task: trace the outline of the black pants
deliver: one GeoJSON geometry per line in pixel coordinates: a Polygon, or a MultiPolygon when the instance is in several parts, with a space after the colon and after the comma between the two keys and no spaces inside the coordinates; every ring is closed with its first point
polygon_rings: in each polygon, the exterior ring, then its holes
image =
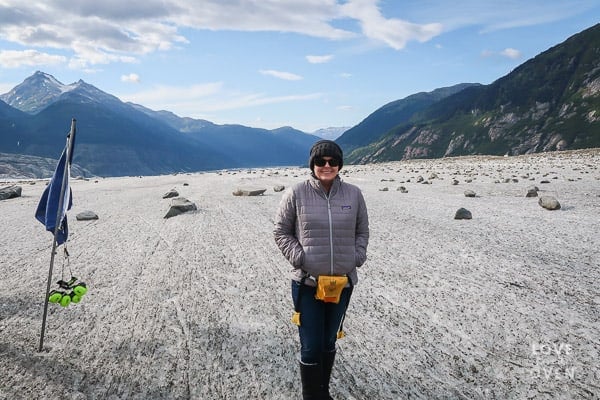
{"type": "Polygon", "coordinates": [[[316,288],[302,284],[296,281],[292,281],[292,298],[300,313],[300,321],[299,332],[301,348],[301,361],[307,364],[320,363],[322,353],[334,351],[338,332],[348,304],[351,293],[351,288],[345,288],[342,292],[339,303],[326,303],[320,300],[315,299],[316,288]]]}

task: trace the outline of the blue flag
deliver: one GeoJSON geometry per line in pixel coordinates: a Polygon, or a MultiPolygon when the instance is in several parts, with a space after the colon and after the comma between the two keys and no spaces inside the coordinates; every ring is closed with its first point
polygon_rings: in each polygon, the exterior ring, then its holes
{"type": "Polygon", "coordinates": [[[45,189],[38,205],[35,215],[36,219],[45,225],[47,231],[54,233],[58,221],[59,228],[56,237],[57,245],[63,244],[67,240],[68,234],[68,229],[66,211],[70,209],[72,205],[72,195],[69,183],[69,174],[70,168],[68,168],[65,176],[65,164],[67,161],[67,151],[66,147],[60,158],[52,179],[45,189]],[[62,208],[63,209],[59,210],[61,190],[64,183],[64,194],[62,208]]]}

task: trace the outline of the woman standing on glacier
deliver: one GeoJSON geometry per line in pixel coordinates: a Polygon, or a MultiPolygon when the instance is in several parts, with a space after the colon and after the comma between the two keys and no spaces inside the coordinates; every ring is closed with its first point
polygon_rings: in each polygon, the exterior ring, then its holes
{"type": "Polygon", "coordinates": [[[275,220],[275,240],[280,250],[293,267],[292,284],[292,295],[295,311],[292,321],[298,325],[300,344],[300,368],[303,399],[332,399],[329,394],[329,383],[336,352],[336,340],[343,335],[341,328],[353,288],[358,281],[357,269],[365,262],[369,235],[368,216],[365,201],[359,188],[341,180],[339,173],[343,165],[343,151],[334,141],[322,140],[315,143],[310,150],[309,163],[311,177],[305,181],[297,184],[283,195],[275,220]]]}

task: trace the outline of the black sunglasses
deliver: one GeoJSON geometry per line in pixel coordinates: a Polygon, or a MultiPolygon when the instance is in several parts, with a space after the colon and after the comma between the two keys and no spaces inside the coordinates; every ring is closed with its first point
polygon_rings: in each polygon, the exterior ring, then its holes
{"type": "Polygon", "coordinates": [[[314,159],[314,164],[319,167],[323,167],[328,163],[330,167],[338,167],[340,164],[340,160],[333,158],[329,160],[325,160],[325,159],[319,157],[314,159]]]}

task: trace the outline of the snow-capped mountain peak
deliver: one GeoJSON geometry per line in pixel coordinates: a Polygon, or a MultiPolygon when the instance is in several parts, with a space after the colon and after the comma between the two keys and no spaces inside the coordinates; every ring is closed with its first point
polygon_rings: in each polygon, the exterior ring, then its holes
{"type": "Polygon", "coordinates": [[[113,96],[109,95],[82,80],[71,84],[66,85],[59,81],[51,75],[37,70],[32,76],[27,78],[20,84],[15,87],[9,92],[0,96],[0,99],[11,106],[20,110],[31,114],[35,114],[48,106],[58,100],[61,96],[72,93],[76,93],[88,100],[118,100],[113,96]]]}
{"type": "Polygon", "coordinates": [[[37,70],[32,76],[27,78],[20,84],[7,93],[0,96],[0,99],[13,107],[25,112],[34,114],[55,101],[60,95],[73,89],[73,85],[64,85],[52,76],[37,70]]]}

